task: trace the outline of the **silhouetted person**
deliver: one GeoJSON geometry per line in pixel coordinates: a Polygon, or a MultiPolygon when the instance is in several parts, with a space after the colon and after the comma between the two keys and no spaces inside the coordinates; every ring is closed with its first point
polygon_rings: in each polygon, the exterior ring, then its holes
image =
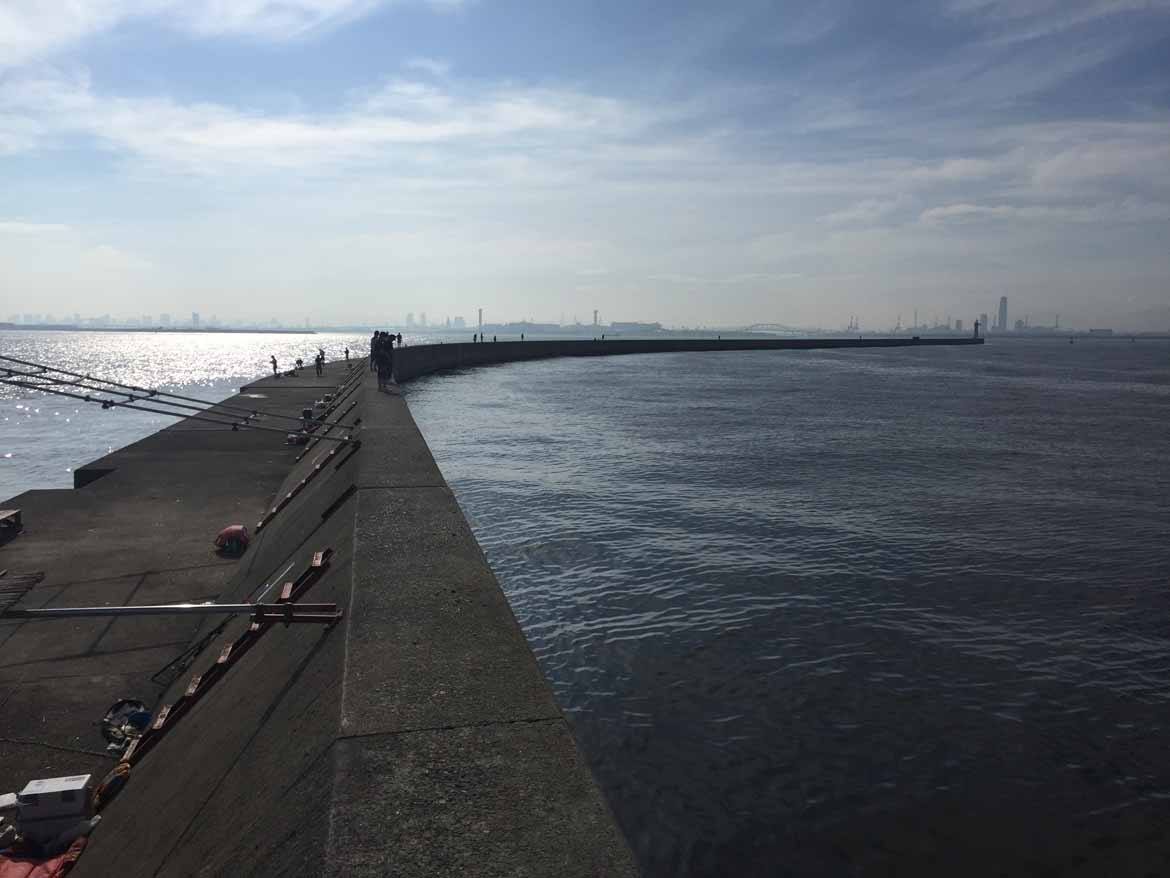
{"type": "Polygon", "coordinates": [[[473,334],[473,343],[477,343],[478,341],[478,336],[477,334],[473,334]]]}
{"type": "Polygon", "coordinates": [[[317,377],[323,375],[323,368],[324,358],[322,353],[318,353],[315,359],[315,369],[317,377]]]}
{"type": "Polygon", "coordinates": [[[497,336],[493,335],[493,342],[494,344],[497,340],[497,336]]]}
{"type": "Polygon", "coordinates": [[[350,350],[347,345],[344,349],[344,356],[346,361],[348,362],[350,358],[349,356],[350,352],[350,350]]]}
{"type": "Polygon", "coordinates": [[[521,341],[524,341],[525,337],[524,333],[521,333],[521,341]]]}
{"type": "Polygon", "coordinates": [[[393,352],[392,337],[383,332],[378,345],[377,362],[378,390],[385,390],[387,384],[393,377],[393,352]]]}
{"type": "Polygon", "coordinates": [[[401,334],[402,333],[398,333],[396,337],[397,343],[400,348],[403,344],[403,338],[401,334]]]}
{"type": "Polygon", "coordinates": [[[276,376],[278,372],[278,365],[277,360],[274,355],[270,357],[270,360],[273,371],[274,376],[276,376]]]}
{"type": "Polygon", "coordinates": [[[376,358],[377,348],[380,338],[379,333],[375,331],[371,340],[369,360],[370,364],[370,371],[376,371],[376,358]]]}

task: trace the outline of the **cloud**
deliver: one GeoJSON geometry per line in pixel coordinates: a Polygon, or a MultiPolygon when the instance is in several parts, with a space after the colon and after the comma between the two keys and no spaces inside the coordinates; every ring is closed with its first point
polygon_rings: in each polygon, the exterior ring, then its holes
{"type": "Polygon", "coordinates": [[[16,67],[134,20],[148,20],[198,36],[235,36],[277,41],[300,38],[309,34],[351,22],[393,2],[411,2],[444,12],[463,7],[463,0],[7,0],[0,8],[0,68],[16,67]]]}
{"type": "Polygon", "coordinates": [[[902,196],[889,199],[869,199],[858,202],[846,208],[819,217],[816,222],[832,226],[863,225],[872,225],[890,217],[907,206],[909,199],[902,196]]]}
{"type": "Polygon", "coordinates": [[[1170,10],[1170,0],[953,0],[947,9],[951,15],[980,22],[997,41],[1008,43],[1028,41],[1052,36],[1071,29],[1101,22],[1102,20],[1132,13],[1148,13],[1170,10]]]}
{"type": "Polygon", "coordinates": [[[430,75],[434,77],[443,77],[449,73],[451,66],[448,62],[432,58],[424,57],[414,57],[406,60],[402,65],[409,70],[416,70],[430,75]]]}
{"type": "Polygon", "coordinates": [[[0,234],[17,234],[24,235],[55,234],[70,231],[70,227],[64,224],[48,223],[38,223],[19,221],[0,221],[0,234]]]}
{"type": "Polygon", "coordinates": [[[1170,204],[1131,197],[1116,201],[1085,205],[1024,205],[956,203],[930,208],[921,213],[920,222],[937,226],[976,222],[1003,221],[1058,223],[1141,223],[1170,221],[1170,204]]]}
{"type": "Polygon", "coordinates": [[[336,169],[338,164],[388,159],[395,148],[413,148],[419,160],[422,148],[460,142],[482,149],[505,140],[517,154],[548,139],[588,134],[590,138],[621,137],[649,119],[623,102],[567,90],[519,87],[479,89],[440,88],[428,83],[394,80],[353,106],[329,115],[283,114],[246,110],[215,103],[180,103],[167,98],[121,98],[98,95],[85,78],[52,78],[11,80],[0,88],[0,141],[13,151],[55,147],[78,137],[119,154],[161,162],[189,171],[208,172],[231,167],[336,169]]]}

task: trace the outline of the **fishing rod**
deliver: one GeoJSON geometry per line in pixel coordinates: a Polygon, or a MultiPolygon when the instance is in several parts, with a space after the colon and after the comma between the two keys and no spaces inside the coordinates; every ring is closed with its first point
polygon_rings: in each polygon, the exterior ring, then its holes
{"type": "MultiPolygon", "coordinates": [[[[58,378],[42,373],[31,373],[0,366],[5,377],[16,379],[31,379],[29,386],[44,389],[47,393],[52,386],[70,386],[94,392],[114,394],[127,397],[127,400],[146,401],[156,398],[149,395],[140,395],[130,391],[121,391],[110,388],[96,387],[81,382],[58,378]]],[[[159,404],[174,408],[183,409],[203,413],[211,411],[209,405],[199,406],[159,399],[159,404]]],[[[247,416],[250,418],[257,413],[253,412],[247,416]]],[[[96,382],[102,379],[89,379],[96,382]]]]}
{"type": "MultiPolygon", "coordinates": [[[[119,382],[113,380],[75,372],[0,354],[0,360],[38,369],[43,373],[54,373],[110,386],[88,388],[99,392],[127,394],[111,389],[117,387],[143,394],[150,398],[168,397],[158,401],[178,408],[180,403],[171,403],[170,399],[182,400],[189,403],[198,403],[204,407],[195,410],[207,411],[210,407],[252,415],[264,414],[277,419],[300,422],[301,418],[272,413],[262,413],[257,410],[225,403],[213,403],[196,398],[119,382]]],[[[351,429],[356,425],[336,423],[335,426],[351,429]]],[[[29,373],[18,373],[30,377],[41,377],[27,375],[29,373]]],[[[85,388],[89,385],[77,385],[85,388]]],[[[320,422],[327,425],[331,422],[320,422]]],[[[53,377],[46,374],[45,378],[53,377]]]]}
{"type": "MultiPolygon", "coordinates": [[[[216,404],[206,402],[203,407],[176,402],[146,394],[136,394],[132,392],[92,386],[81,382],[58,378],[48,374],[15,370],[9,367],[0,366],[0,373],[4,373],[4,377],[19,379],[27,379],[37,383],[31,385],[48,392],[50,385],[70,386],[94,392],[114,394],[138,402],[156,400],[160,405],[220,416],[221,413],[212,411],[216,404]]],[[[245,421],[258,416],[263,417],[270,414],[241,408],[236,410],[249,413],[245,421]]],[[[340,422],[329,422],[321,420],[316,423],[329,426],[330,431],[338,427],[352,427],[340,422]]],[[[303,419],[279,414],[273,414],[269,416],[300,423],[303,419]]],[[[99,383],[103,379],[85,379],[99,383]]],[[[224,412],[223,417],[231,417],[224,412]]],[[[177,411],[175,416],[182,416],[177,411]]]]}
{"type": "MultiPolygon", "coordinates": [[[[220,420],[206,415],[194,414],[187,415],[180,412],[140,405],[116,399],[102,399],[97,397],[75,393],[44,385],[17,380],[7,376],[0,376],[0,384],[25,388],[91,403],[96,403],[107,409],[119,407],[210,423],[237,431],[241,428],[276,433],[287,436],[289,431],[279,428],[248,423],[249,417],[239,421],[230,421],[220,420]]],[[[317,438],[344,444],[355,442],[348,435],[341,437],[323,435],[317,438]]],[[[141,397],[132,397],[137,401],[142,402],[141,397]]],[[[164,401],[163,405],[172,405],[164,401]]]]}

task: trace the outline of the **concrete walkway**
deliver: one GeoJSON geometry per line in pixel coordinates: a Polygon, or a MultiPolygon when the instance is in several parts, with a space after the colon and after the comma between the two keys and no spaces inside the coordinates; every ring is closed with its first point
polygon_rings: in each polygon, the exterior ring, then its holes
{"type": "MultiPolygon", "coordinates": [[[[211,536],[226,522],[253,522],[311,471],[329,448],[323,443],[295,462],[302,449],[286,447],[275,434],[178,425],[94,464],[107,473],[79,490],[22,494],[30,531],[3,548],[3,567],[48,574],[24,605],[254,597],[258,588],[293,579],[319,549],[335,551],[330,568],[304,600],[336,602],[347,611],[342,626],[277,626],[135,768],[126,789],[107,809],[78,868],[77,875],[634,875],[634,862],[501,591],[398,392],[379,393],[367,371],[346,421],[361,417],[359,453],[337,455],[262,531],[241,561],[225,561],[210,553],[211,536]]],[[[21,645],[22,662],[4,650],[0,698],[20,707],[2,712],[11,729],[0,757],[0,788],[16,788],[29,778],[110,768],[95,722],[110,703],[124,694],[169,704],[248,623],[233,619],[164,695],[149,684],[149,675],[213,625],[148,618],[6,623],[3,635],[21,645]]],[[[251,401],[292,414],[346,377],[344,364],[331,364],[325,378],[266,379],[245,387],[251,401]]]]}

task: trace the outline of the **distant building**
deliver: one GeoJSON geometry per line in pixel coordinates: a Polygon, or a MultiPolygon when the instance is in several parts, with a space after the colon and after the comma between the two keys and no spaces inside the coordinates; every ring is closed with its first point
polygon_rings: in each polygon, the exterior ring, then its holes
{"type": "Polygon", "coordinates": [[[1090,336],[1095,336],[1108,337],[1113,335],[1113,330],[1110,328],[1092,328],[1088,331],[1090,336]]]}
{"type": "Polygon", "coordinates": [[[1014,327],[1015,331],[1022,332],[1025,328],[1025,320],[1016,319],[1014,327]]]}
{"type": "Polygon", "coordinates": [[[172,322],[171,315],[165,312],[159,314],[159,325],[163,327],[170,327],[172,322]]]}
{"type": "Polygon", "coordinates": [[[191,323],[192,327],[198,329],[200,326],[200,316],[198,312],[192,312],[191,317],[191,323]]]}
{"type": "Polygon", "coordinates": [[[419,319],[419,325],[424,328],[428,326],[426,312],[421,312],[419,319]]]}
{"type": "Polygon", "coordinates": [[[987,313],[981,313],[979,316],[979,321],[981,329],[986,332],[990,329],[990,325],[988,321],[988,317],[987,313]]]}
{"type": "Polygon", "coordinates": [[[456,316],[452,321],[454,329],[465,329],[465,319],[461,316],[456,316]]]}
{"type": "Polygon", "coordinates": [[[415,325],[415,316],[413,312],[407,312],[405,319],[405,325],[409,328],[413,328],[415,325]]]}
{"type": "Polygon", "coordinates": [[[956,332],[960,332],[963,330],[964,322],[962,319],[956,319],[954,322],[954,328],[956,332]]]}
{"type": "Polygon", "coordinates": [[[1001,296],[999,304],[998,317],[998,322],[997,327],[999,331],[1006,332],[1008,328],[1008,301],[1006,296],[1001,296]]]}

